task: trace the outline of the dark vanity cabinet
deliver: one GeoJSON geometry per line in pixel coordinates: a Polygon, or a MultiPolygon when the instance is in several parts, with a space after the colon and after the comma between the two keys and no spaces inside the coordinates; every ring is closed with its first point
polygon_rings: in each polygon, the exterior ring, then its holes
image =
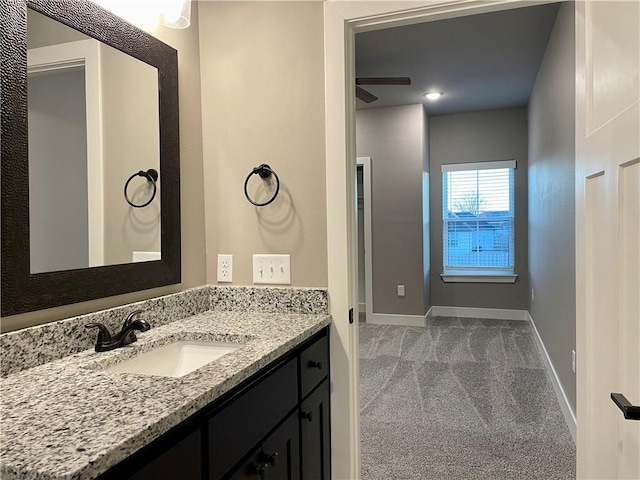
{"type": "Polygon", "coordinates": [[[329,480],[330,474],[329,346],[327,327],[320,332],[178,426],[102,476],[101,480],[125,479],[140,480],[157,480],[178,478],[188,480],[268,479],[273,480],[329,480]]]}
{"type": "Polygon", "coordinates": [[[254,450],[246,461],[226,475],[219,478],[228,478],[236,480],[252,480],[259,479],[282,480],[300,480],[300,451],[299,422],[296,414],[292,413],[277,429],[261,442],[260,446],[254,450]]]}
{"type": "Polygon", "coordinates": [[[131,480],[168,479],[196,480],[202,478],[201,457],[201,430],[191,432],[184,438],[180,439],[178,434],[173,439],[167,438],[163,445],[158,445],[156,451],[148,451],[146,460],[140,459],[141,468],[134,473],[130,475],[123,471],[119,474],[119,478],[127,478],[131,480]]]}
{"type": "Polygon", "coordinates": [[[312,392],[301,404],[300,415],[300,429],[301,443],[304,447],[301,452],[301,465],[302,479],[316,479],[325,480],[330,479],[330,446],[329,381],[326,377],[317,389],[312,392]]]}

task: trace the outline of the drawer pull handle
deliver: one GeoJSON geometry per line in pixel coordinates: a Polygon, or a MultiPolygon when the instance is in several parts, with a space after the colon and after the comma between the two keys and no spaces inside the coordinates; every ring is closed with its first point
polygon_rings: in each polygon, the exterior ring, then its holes
{"type": "Polygon", "coordinates": [[[273,467],[276,465],[276,460],[278,456],[277,451],[272,454],[267,454],[263,452],[259,457],[259,462],[257,465],[251,464],[249,468],[249,474],[259,476],[261,480],[264,480],[267,470],[270,466],[273,467]]]}
{"type": "Polygon", "coordinates": [[[308,363],[308,367],[311,368],[316,368],[320,370],[324,369],[323,368],[323,364],[322,361],[316,361],[310,360],[308,363]]]}
{"type": "Polygon", "coordinates": [[[301,411],[300,416],[301,419],[305,419],[309,421],[310,423],[312,420],[313,416],[312,412],[307,412],[301,411]]]}
{"type": "Polygon", "coordinates": [[[273,467],[276,465],[276,461],[278,456],[278,452],[275,452],[271,454],[263,453],[262,456],[262,461],[265,466],[269,466],[273,467]]]}
{"type": "Polygon", "coordinates": [[[266,472],[266,467],[267,469],[268,465],[262,463],[257,465],[251,464],[249,468],[249,474],[259,476],[261,480],[264,480],[266,472]]]}

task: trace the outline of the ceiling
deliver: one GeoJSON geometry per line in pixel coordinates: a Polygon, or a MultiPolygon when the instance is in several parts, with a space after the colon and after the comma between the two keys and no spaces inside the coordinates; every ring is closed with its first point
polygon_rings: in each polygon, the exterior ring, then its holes
{"type": "Polygon", "coordinates": [[[367,90],[380,98],[369,105],[357,99],[357,109],[424,103],[430,116],[527,105],[560,4],[555,3],[400,27],[356,34],[356,77],[409,76],[412,80],[412,86],[364,86],[367,90]],[[428,101],[422,95],[429,91],[439,91],[445,93],[438,101],[428,101]]]}

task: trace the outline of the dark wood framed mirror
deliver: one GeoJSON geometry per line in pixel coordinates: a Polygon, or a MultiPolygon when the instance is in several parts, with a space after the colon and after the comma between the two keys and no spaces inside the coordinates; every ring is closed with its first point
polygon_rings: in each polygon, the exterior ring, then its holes
{"type": "Polygon", "coordinates": [[[1,77],[1,311],[2,317],[177,283],[181,282],[180,178],[177,51],[89,0],[7,0],[0,3],[1,77]],[[157,69],[158,109],[160,237],[160,260],[117,264],[32,273],[30,248],[29,167],[27,49],[27,12],[28,8],[157,69]]]}

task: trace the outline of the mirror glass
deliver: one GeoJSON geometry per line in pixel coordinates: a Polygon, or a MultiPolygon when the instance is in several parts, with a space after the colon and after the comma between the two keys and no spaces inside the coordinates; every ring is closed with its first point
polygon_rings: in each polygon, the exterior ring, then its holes
{"type": "Polygon", "coordinates": [[[136,173],[151,170],[160,171],[158,69],[39,13],[29,9],[27,19],[28,124],[30,263],[30,273],[52,272],[160,259],[161,244],[160,231],[160,178],[155,182],[136,173]],[[149,204],[141,208],[132,207],[125,198],[124,186],[132,175],[126,193],[133,204],[144,205],[153,197],[149,204]]]}

